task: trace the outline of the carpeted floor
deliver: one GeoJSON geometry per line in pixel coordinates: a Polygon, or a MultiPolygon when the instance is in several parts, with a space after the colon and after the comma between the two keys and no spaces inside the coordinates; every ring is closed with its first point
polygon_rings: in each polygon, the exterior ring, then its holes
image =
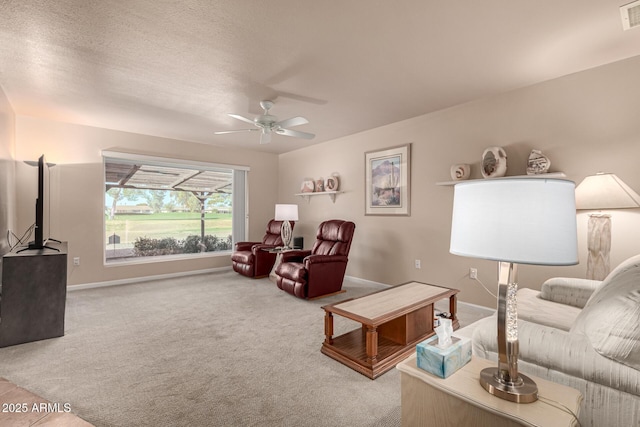
{"type": "MultiPolygon", "coordinates": [[[[230,271],[150,282],[68,292],[65,337],[58,338],[0,349],[0,376],[53,402],[69,403],[73,413],[98,426],[400,426],[400,396],[399,373],[394,369],[373,381],[320,353],[321,344],[324,338],[322,306],[379,290],[382,286],[345,280],[346,293],[314,301],[303,301],[283,292],[267,279],[250,280],[230,271]]],[[[463,326],[487,314],[481,310],[459,304],[459,318],[463,326]]],[[[357,323],[335,317],[335,335],[358,327],[357,323]]]]}

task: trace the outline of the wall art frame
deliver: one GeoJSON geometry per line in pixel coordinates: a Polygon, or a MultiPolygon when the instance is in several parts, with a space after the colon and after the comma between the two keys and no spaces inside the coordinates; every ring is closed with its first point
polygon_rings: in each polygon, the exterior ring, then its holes
{"type": "Polygon", "coordinates": [[[410,216],[411,143],[380,150],[365,152],[365,215],[381,215],[410,216]]]}

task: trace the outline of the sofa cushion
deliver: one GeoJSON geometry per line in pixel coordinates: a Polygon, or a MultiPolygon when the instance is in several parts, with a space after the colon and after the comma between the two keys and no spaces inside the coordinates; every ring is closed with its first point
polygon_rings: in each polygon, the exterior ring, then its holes
{"type": "Polygon", "coordinates": [[[595,291],[576,320],[571,331],[584,334],[588,337],[595,350],[602,355],[634,368],[640,370],[640,254],[627,260],[614,269],[595,291]]]}
{"type": "Polygon", "coordinates": [[[307,271],[302,263],[294,262],[283,262],[277,267],[276,271],[277,275],[291,280],[297,282],[305,282],[306,280],[307,271]]]}

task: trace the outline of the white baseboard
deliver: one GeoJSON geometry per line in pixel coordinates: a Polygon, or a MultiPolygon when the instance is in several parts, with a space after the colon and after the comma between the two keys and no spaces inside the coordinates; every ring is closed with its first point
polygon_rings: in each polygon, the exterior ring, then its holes
{"type": "Polygon", "coordinates": [[[67,289],[68,291],[88,289],[138,283],[155,280],[159,280],[180,277],[226,271],[231,270],[231,266],[226,267],[222,267],[207,269],[183,272],[165,274],[159,275],[139,277],[109,281],[86,283],[87,284],[70,285],[67,289]]]}
{"type": "Polygon", "coordinates": [[[462,301],[458,300],[457,303],[459,305],[463,305],[467,306],[472,307],[480,311],[485,311],[485,312],[493,314],[496,310],[488,307],[475,304],[462,301]]]}
{"type": "Polygon", "coordinates": [[[363,284],[374,285],[390,287],[393,286],[388,284],[373,281],[356,277],[352,276],[345,275],[345,279],[347,279],[353,282],[363,284]]]}

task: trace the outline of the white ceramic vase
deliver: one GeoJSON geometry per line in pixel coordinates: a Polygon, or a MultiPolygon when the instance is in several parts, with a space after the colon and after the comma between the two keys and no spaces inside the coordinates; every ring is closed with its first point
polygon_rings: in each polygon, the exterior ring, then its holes
{"type": "Polygon", "coordinates": [[[484,178],[492,178],[505,176],[507,171],[507,156],[505,150],[500,146],[486,148],[482,155],[481,172],[484,178]]]}

